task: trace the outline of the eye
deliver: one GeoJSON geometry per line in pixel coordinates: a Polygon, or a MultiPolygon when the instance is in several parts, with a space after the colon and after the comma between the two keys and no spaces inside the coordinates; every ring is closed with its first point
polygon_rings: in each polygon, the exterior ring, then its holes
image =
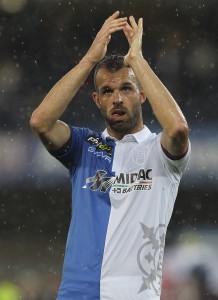
{"type": "Polygon", "coordinates": [[[123,86],[122,89],[124,91],[131,91],[132,90],[131,86],[123,86]]]}
{"type": "Polygon", "coordinates": [[[102,93],[105,94],[109,94],[113,92],[114,91],[110,88],[105,88],[102,93]]]}

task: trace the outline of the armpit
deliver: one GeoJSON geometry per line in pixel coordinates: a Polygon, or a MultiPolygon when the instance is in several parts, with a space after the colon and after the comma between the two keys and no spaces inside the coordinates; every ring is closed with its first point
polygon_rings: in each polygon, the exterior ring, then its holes
{"type": "Polygon", "coordinates": [[[53,150],[48,152],[52,155],[55,156],[61,156],[67,153],[69,150],[71,146],[72,142],[72,136],[71,134],[67,142],[59,149],[53,150]]]}

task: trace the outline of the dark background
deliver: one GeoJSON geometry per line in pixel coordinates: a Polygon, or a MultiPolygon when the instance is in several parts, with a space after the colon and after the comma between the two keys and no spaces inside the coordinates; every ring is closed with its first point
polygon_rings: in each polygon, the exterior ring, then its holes
{"type": "MultiPolygon", "coordinates": [[[[179,1],[137,0],[133,1],[97,0],[92,1],[20,0],[3,0],[0,5],[0,191],[0,277],[16,280],[25,269],[53,275],[59,281],[67,232],[70,219],[71,194],[70,179],[66,171],[55,159],[50,157],[30,130],[29,121],[31,114],[54,84],[82,58],[106,18],[118,9],[123,16],[133,15],[137,18],[144,17],[143,54],[153,69],[173,95],[186,117],[190,127],[190,138],[192,145],[192,156],[189,167],[183,177],[167,236],[166,251],[177,244],[187,231],[201,236],[204,231],[217,233],[218,208],[218,161],[217,157],[218,141],[217,126],[218,74],[217,70],[218,56],[218,20],[217,0],[192,0],[179,1]]],[[[65,122],[99,131],[104,129],[104,123],[98,110],[92,101],[91,94],[93,90],[93,73],[89,77],[62,118],[65,122]]],[[[125,54],[128,50],[128,45],[122,32],[113,35],[107,52],[125,54]]],[[[144,122],[153,131],[159,132],[161,129],[154,116],[147,101],[143,107],[144,122]]]]}

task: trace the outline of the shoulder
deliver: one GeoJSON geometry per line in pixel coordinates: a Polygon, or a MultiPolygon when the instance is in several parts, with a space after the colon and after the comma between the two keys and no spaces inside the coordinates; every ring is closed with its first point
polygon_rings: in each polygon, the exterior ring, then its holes
{"type": "Polygon", "coordinates": [[[84,127],[80,127],[69,125],[68,125],[71,131],[71,134],[76,134],[84,136],[92,135],[95,136],[100,136],[100,134],[95,132],[88,128],[84,127]]]}
{"type": "Polygon", "coordinates": [[[88,128],[82,127],[78,127],[69,125],[69,126],[71,133],[72,138],[74,141],[79,140],[82,142],[83,141],[88,141],[96,139],[100,139],[101,137],[101,133],[98,133],[88,128]]]}

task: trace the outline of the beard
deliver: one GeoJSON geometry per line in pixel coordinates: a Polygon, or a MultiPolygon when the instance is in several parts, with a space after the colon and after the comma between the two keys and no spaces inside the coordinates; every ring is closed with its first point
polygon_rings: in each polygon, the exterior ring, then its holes
{"type": "MultiPolygon", "coordinates": [[[[137,103],[133,108],[131,111],[127,111],[125,120],[117,121],[119,120],[114,120],[107,115],[107,111],[103,108],[101,108],[101,112],[104,118],[107,125],[112,129],[120,133],[124,133],[126,134],[130,133],[136,128],[139,123],[141,119],[142,112],[141,111],[141,103],[137,103]]],[[[113,108],[117,109],[122,109],[122,105],[118,105],[113,108]]]]}

